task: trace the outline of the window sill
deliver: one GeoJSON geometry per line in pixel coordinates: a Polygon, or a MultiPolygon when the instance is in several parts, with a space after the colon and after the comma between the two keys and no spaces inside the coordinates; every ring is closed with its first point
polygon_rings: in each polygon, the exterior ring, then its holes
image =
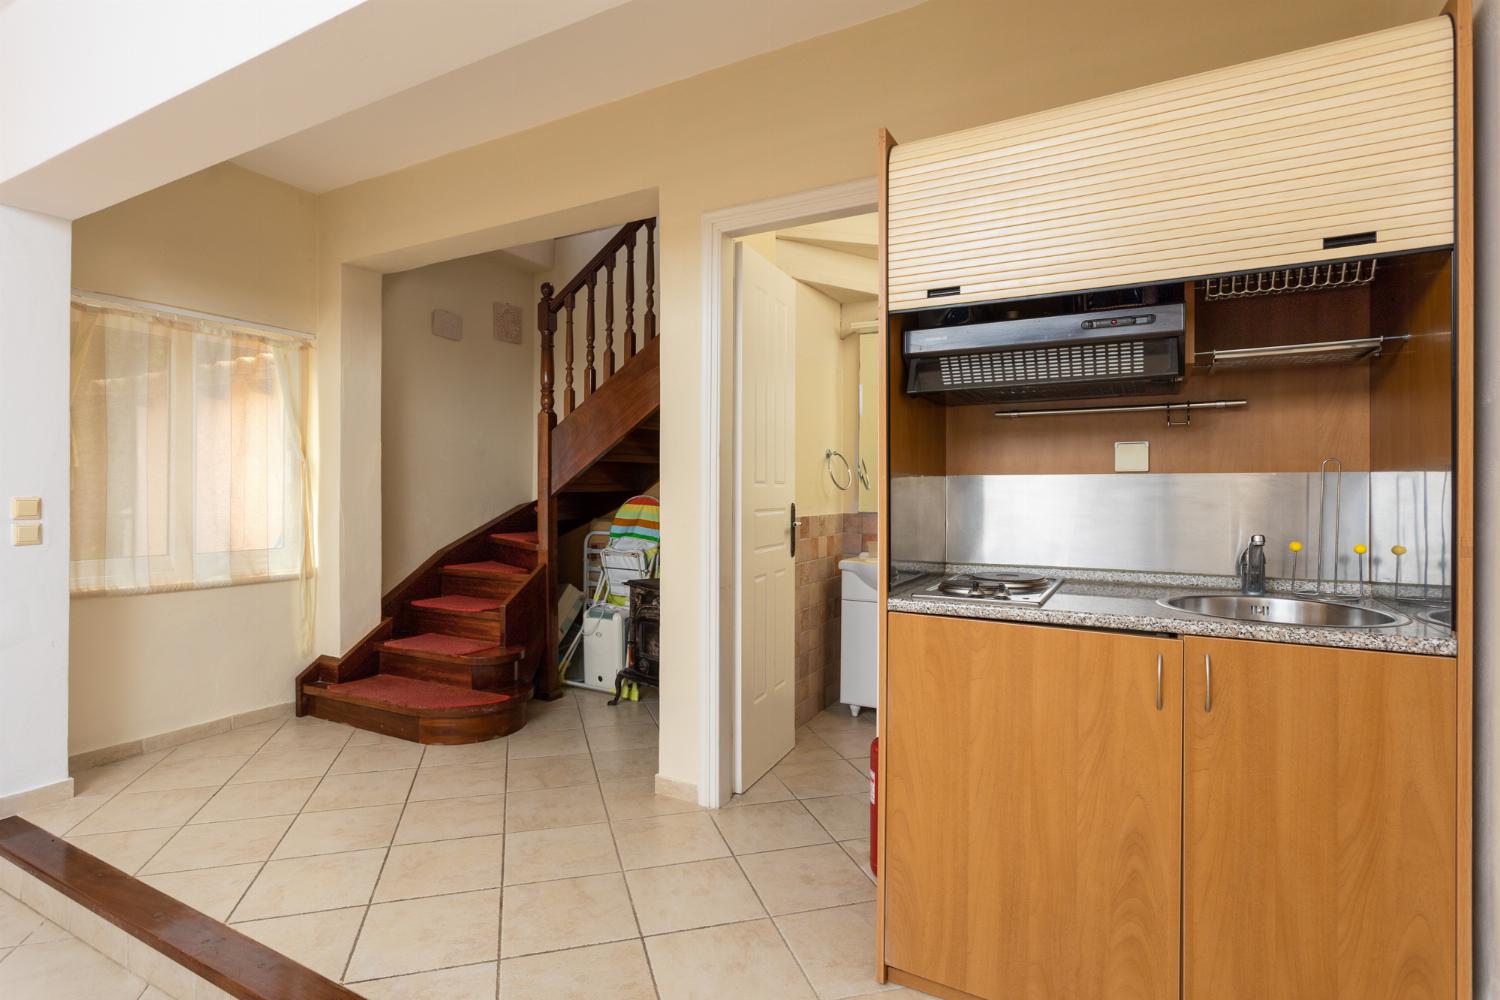
{"type": "MultiPolygon", "coordinates": [[[[294,573],[223,582],[178,584],[133,588],[70,590],[70,599],[86,599],[150,595],[215,590],[300,580],[299,574],[294,573]]],[[[314,573],[307,576],[308,581],[315,579],[314,573]]]]}

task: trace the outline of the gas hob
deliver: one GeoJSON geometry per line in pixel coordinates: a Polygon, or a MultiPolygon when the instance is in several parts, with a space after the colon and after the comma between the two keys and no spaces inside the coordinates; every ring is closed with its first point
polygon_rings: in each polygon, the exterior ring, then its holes
{"type": "Polygon", "coordinates": [[[913,593],[931,599],[998,602],[1036,606],[1042,606],[1062,584],[1064,579],[1015,572],[975,572],[945,576],[913,593]]]}

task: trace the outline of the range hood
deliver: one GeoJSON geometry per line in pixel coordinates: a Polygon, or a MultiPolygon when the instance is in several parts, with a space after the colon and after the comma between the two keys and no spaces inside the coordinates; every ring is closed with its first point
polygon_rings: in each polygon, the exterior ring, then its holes
{"type": "Polygon", "coordinates": [[[1163,303],[1077,313],[916,328],[904,332],[905,392],[947,405],[1056,400],[1169,392],[1184,378],[1184,306],[1180,303],[1163,303]]]}

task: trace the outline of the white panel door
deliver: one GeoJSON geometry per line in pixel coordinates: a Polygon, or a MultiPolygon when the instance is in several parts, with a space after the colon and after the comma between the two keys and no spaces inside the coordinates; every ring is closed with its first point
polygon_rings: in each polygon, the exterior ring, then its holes
{"type": "Polygon", "coordinates": [[[736,321],[737,367],[740,375],[736,445],[738,476],[738,551],[739,587],[736,671],[735,790],[742,793],[793,748],[795,736],[795,578],[792,548],[795,369],[794,364],[795,282],[747,246],[736,245],[736,321]]]}

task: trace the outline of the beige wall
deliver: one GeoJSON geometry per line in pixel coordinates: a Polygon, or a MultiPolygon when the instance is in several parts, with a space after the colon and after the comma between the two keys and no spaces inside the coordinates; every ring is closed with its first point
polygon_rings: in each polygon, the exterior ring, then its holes
{"type": "MultiPolygon", "coordinates": [[[[292,581],[162,594],[73,599],[70,610],[70,703],[69,752],[74,754],[152,736],[291,700],[293,677],[311,658],[299,648],[299,583],[292,581]]],[[[230,165],[221,165],[74,222],[73,280],[76,287],[308,331],[316,326],[314,207],[312,195],[230,165]]]]}
{"type": "MultiPolygon", "coordinates": [[[[854,512],[857,508],[857,489],[841,490],[835,486],[825,463],[825,452],[831,448],[839,452],[853,465],[858,441],[857,413],[858,345],[856,338],[839,338],[841,315],[839,304],[825,294],[799,281],[796,286],[795,496],[799,514],[817,515],[854,512]]],[[[842,482],[847,472],[836,457],[833,461],[834,474],[842,482]]]]}
{"type": "Polygon", "coordinates": [[[523,343],[498,342],[492,334],[492,305],[500,300],[534,312],[532,276],[488,253],[388,275],[383,280],[381,422],[382,590],[388,590],[444,545],[535,494],[534,323],[522,323],[523,343]],[[438,307],[459,314],[463,321],[463,340],[454,342],[431,334],[431,312],[438,307]]]}
{"type": "MultiPolygon", "coordinates": [[[[699,395],[704,351],[700,304],[702,215],[708,211],[875,174],[875,131],[883,125],[907,141],[1437,14],[1434,0],[1266,0],[1247,18],[1245,5],[1167,0],[1146,5],[1087,0],[1076,4],[1016,5],[980,0],[934,0],[922,6],[320,196],[320,272],[336,282],[341,264],[412,252],[433,254],[423,262],[455,256],[452,247],[498,231],[519,242],[587,227],[536,233],[530,220],[650,191],[659,205],[662,287],[664,596],[661,776],[696,784],[699,767],[699,688],[707,605],[720,598],[729,579],[703,580],[699,555],[705,538],[724,540],[725,507],[703,524],[705,410],[699,395]]],[[[346,370],[331,418],[342,425],[346,448],[368,448],[354,439],[379,433],[359,416],[368,409],[346,370]]],[[[320,289],[327,342],[353,352],[341,318],[342,289],[320,289]]],[[[343,594],[347,630],[376,622],[378,594],[343,594]]],[[[378,523],[346,521],[340,546],[379,546],[378,523]]],[[[324,490],[335,497],[348,488],[334,469],[324,490]]],[[[354,576],[340,569],[339,587],[353,587],[354,576]]],[[[729,454],[727,437],[712,443],[721,457],[729,454]]]]}

